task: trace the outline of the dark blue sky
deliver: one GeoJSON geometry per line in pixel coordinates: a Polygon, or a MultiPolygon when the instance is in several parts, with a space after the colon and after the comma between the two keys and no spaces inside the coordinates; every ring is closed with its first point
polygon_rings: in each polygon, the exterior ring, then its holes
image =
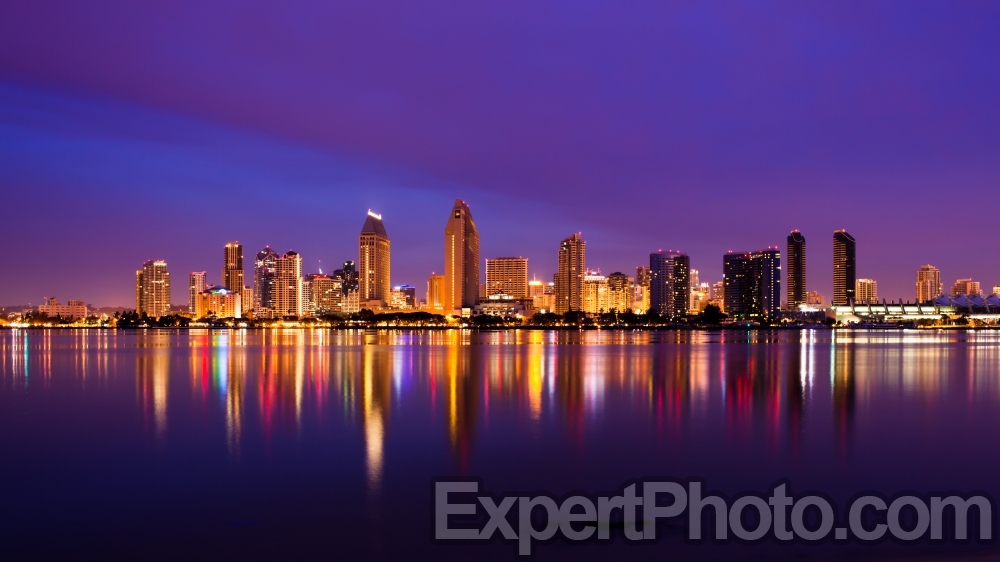
{"type": "Polygon", "coordinates": [[[133,303],[134,270],[144,259],[166,258],[175,277],[175,303],[186,300],[186,272],[205,269],[218,282],[223,243],[236,238],[252,253],[264,245],[301,251],[309,271],[357,256],[356,237],[368,208],[381,212],[393,243],[393,282],[424,287],[428,273],[442,268],[443,227],[455,196],[468,201],[482,233],[482,257],[523,254],[540,278],[552,276],[558,242],[573,231],[584,232],[590,267],[631,272],[659,247],[686,250],[705,281],[719,279],[724,251],[782,245],[790,228],[801,228],[809,243],[809,286],[830,296],[832,230],[845,227],[858,239],[858,275],[879,280],[881,297],[913,297],[914,272],[924,262],[940,266],[946,283],[970,275],[989,287],[1000,281],[995,248],[1000,189],[1000,5],[995,2],[664,3],[352,2],[35,2],[0,5],[0,227],[11,265],[0,276],[0,304],[37,303],[47,294],[113,306],[133,303]]]}

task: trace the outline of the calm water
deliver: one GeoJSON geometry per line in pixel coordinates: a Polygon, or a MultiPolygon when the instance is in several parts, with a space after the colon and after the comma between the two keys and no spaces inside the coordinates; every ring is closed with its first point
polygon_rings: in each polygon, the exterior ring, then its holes
{"type": "MultiPolygon", "coordinates": [[[[430,540],[430,478],[460,474],[481,477],[490,490],[609,491],[638,476],[703,477],[711,489],[733,494],[747,490],[766,491],[778,478],[790,478],[793,490],[821,489],[842,504],[857,491],[984,490],[1000,498],[1000,333],[835,332],[509,332],[141,331],[0,331],[0,548],[8,558],[299,559],[514,559],[514,546],[498,542],[478,546],[434,545],[430,540]]],[[[980,558],[997,550],[983,547],[875,546],[685,545],[678,534],[654,545],[553,543],[538,547],[538,560],[641,559],[816,559],[901,557],[980,558]]]]}

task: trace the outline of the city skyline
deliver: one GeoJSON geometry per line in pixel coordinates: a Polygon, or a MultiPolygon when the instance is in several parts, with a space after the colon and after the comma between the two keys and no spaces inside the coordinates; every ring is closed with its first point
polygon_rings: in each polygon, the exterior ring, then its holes
{"type": "Polygon", "coordinates": [[[19,270],[0,279],[0,305],[37,304],[47,295],[66,295],[99,305],[128,306],[132,290],[121,278],[145,259],[167,259],[178,274],[205,270],[216,281],[218,248],[228,240],[302,253],[306,271],[333,270],[356,248],[356,211],[371,208],[386,216],[394,239],[393,282],[422,286],[429,271],[443,272],[438,215],[459,196],[474,208],[484,256],[524,256],[545,280],[556,272],[549,248],[571,232],[586,232],[589,261],[607,271],[631,271],[658,247],[681,249],[706,281],[722,278],[719,254],[780,244],[793,228],[811,240],[809,289],[831,296],[829,231],[845,229],[858,239],[859,277],[877,279],[885,299],[909,298],[916,267],[932,262],[946,279],[973,277],[990,286],[1000,281],[1000,262],[982,257],[968,241],[990,240],[988,209],[999,204],[996,130],[1000,129],[998,6],[971,2],[942,11],[931,6],[876,3],[845,13],[836,5],[799,4],[619,6],[613,10],[561,5],[548,12],[528,6],[503,6],[522,27],[521,41],[511,41],[505,21],[488,1],[444,17],[414,18],[408,10],[376,10],[363,6],[318,5],[310,8],[315,27],[292,31],[269,8],[245,16],[273,36],[266,57],[217,14],[189,18],[143,6],[79,5],[77,17],[51,18],[45,8],[31,3],[11,7],[0,33],[0,133],[7,148],[0,157],[0,181],[9,209],[39,209],[54,226],[42,226],[31,213],[9,213],[1,225],[19,270]],[[905,201],[943,201],[954,191],[976,194],[977,202],[960,220],[920,221],[897,209],[905,201]],[[186,40],[164,46],[156,40],[180,29],[186,40]],[[391,69],[374,77],[371,68],[391,69]]]}

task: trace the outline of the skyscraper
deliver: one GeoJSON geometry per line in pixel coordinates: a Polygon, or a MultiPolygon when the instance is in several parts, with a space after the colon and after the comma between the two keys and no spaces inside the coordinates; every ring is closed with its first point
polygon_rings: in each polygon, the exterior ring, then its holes
{"type": "Polygon", "coordinates": [[[589,313],[601,313],[610,311],[609,296],[607,278],[598,272],[594,272],[588,271],[584,276],[583,282],[582,311],[589,313]]]}
{"type": "Polygon", "coordinates": [[[632,310],[633,294],[632,283],[628,276],[620,272],[614,272],[607,277],[608,297],[608,311],[614,311],[620,313],[630,312],[632,310]]]}
{"type": "Polygon", "coordinates": [[[877,304],[878,300],[877,287],[877,282],[872,279],[862,279],[864,278],[856,280],[856,304],[877,304]]]}
{"type": "Polygon", "coordinates": [[[254,270],[254,303],[253,307],[256,317],[269,317],[274,315],[276,310],[276,279],[275,279],[277,263],[279,255],[268,246],[267,246],[256,255],[254,270]]]}
{"type": "Polygon", "coordinates": [[[145,314],[151,318],[156,318],[170,314],[171,296],[171,290],[170,275],[168,271],[166,262],[162,260],[144,262],[142,269],[136,272],[137,288],[137,314],[145,314]]]}
{"type": "Polygon", "coordinates": [[[787,246],[786,259],[787,263],[786,284],[786,305],[789,310],[795,310],[800,305],[806,304],[807,285],[806,266],[806,241],[803,235],[797,230],[793,230],[787,237],[787,246]]]}
{"type": "Polygon", "coordinates": [[[916,277],[916,300],[919,304],[931,301],[943,293],[943,286],[941,280],[940,271],[935,267],[929,264],[924,264],[918,271],[916,277]]]}
{"type": "MultiPolygon", "coordinates": [[[[340,278],[323,274],[310,274],[305,277],[309,284],[309,293],[308,304],[304,303],[302,308],[310,313],[317,316],[327,315],[341,312],[343,299],[342,282],[340,278]]],[[[304,293],[302,300],[306,300],[304,293]]]]}
{"type": "Polygon", "coordinates": [[[529,298],[528,287],[528,259],[521,257],[502,257],[500,258],[486,260],[486,276],[487,296],[501,293],[509,295],[517,299],[529,298]]]}
{"type": "Polygon", "coordinates": [[[275,261],[274,292],[274,309],[277,316],[303,316],[303,311],[301,262],[301,256],[295,252],[290,250],[275,261]]]}
{"type": "Polygon", "coordinates": [[[690,270],[688,256],[676,251],[661,251],[650,254],[649,281],[650,309],[655,310],[658,314],[671,317],[687,314],[689,304],[690,282],[689,276],[690,270]]]}
{"type": "Polygon", "coordinates": [[[206,290],[207,286],[206,277],[206,272],[202,271],[203,272],[191,272],[189,275],[189,311],[193,316],[196,312],[198,303],[198,294],[206,290]]]}
{"type": "Polygon", "coordinates": [[[460,199],[456,199],[446,224],[444,235],[444,244],[445,310],[448,311],[474,307],[478,301],[479,289],[479,250],[480,242],[477,228],[473,220],[469,206],[460,199]]]}
{"type": "Polygon", "coordinates": [[[439,311],[444,309],[445,297],[445,279],[443,275],[432,274],[428,280],[426,304],[428,308],[439,311]]]}
{"type": "Polygon", "coordinates": [[[342,292],[346,295],[352,292],[357,292],[359,289],[359,278],[355,263],[354,261],[344,261],[342,269],[335,270],[334,276],[340,278],[342,285],[342,292]]]}
{"type": "Polygon", "coordinates": [[[586,271],[586,244],[582,237],[582,233],[578,232],[563,240],[560,244],[558,256],[558,268],[555,278],[556,300],[554,309],[557,314],[563,314],[570,311],[582,311],[583,301],[583,282],[586,271]]]}
{"type": "Polygon", "coordinates": [[[224,248],[224,265],[222,271],[222,286],[226,288],[230,292],[238,294],[242,292],[244,285],[244,275],[243,252],[242,245],[237,242],[228,242],[224,248]]]}
{"type": "Polygon", "coordinates": [[[833,241],[833,276],[834,291],[832,305],[846,305],[855,301],[856,274],[855,239],[843,229],[834,232],[833,241]]]}
{"type": "Polygon", "coordinates": [[[636,308],[644,314],[648,312],[650,308],[650,280],[651,276],[649,267],[645,266],[636,266],[635,289],[635,296],[636,308]]]}
{"type": "Polygon", "coordinates": [[[369,211],[359,237],[359,300],[364,301],[377,300],[387,303],[390,296],[391,287],[390,282],[390,240],[384,227],[381,215],[369,211]]]}
{"type": "Polygon", "coordinates": [[[754,320],[767,320],[775,318],[780,307],[780,251],[774,247],[756,252],[732,252],[725,254],[723,259],[724,279],[724,303],[726,313],[735,319],[754,320]]]}

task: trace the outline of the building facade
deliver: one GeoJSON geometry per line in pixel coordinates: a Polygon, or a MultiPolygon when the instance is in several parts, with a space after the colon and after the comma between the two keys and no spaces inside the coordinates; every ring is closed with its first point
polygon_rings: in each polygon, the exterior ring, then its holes
{"type": "Polygon", "coordinates": [[[856,304],[877,304],[878,302],[877,282],[872,279],[866,279],[862,278],[856,280],[856,304]]]}
{"type": "Polygon", "coordinates": [[[556,313],[561,314],[571,311],[583,311],[583,282],[586,271],[586,243],[582,238],[582,233],[578,232],[563,240],[560,244],[558,255],[558,268],[555,277],[555,288],[556,292],[554,309],[556,313]]]}
{"type": "Polygon", "coordinates": [[[474,307],[478,299],[480,290],[479,253],[480,242],[477,228],[468,205],[460,199],[456,199],[448,218],[444,232],[444,253],[445,303],[444,308],[445,312],[474,307]]]}
{"type": "Polygon", "coordinates": [[[598,272],[591,272],[589,271],[584,274],[583,285],[582,312],[593,314],[607,312],[610,310],[607,278],[598,272]]]}
{"type": "Polygon", "coordinates": [[[277,261],[280,257],[278,253],[267,246],[256,255],[254,267],[254,303],[253,308],[257,317],[270,317],[274,315],[276,310],[276,275],[277,261]]]}
{"type": "Polygon", "coordinates": [[[834,232],[833,241],[833,305],[846,305],[855,301],[856,276],[856,243],[854,238],[844,230],[839,230],[834,232]]]}
{"type": "Polygon", "coordinates": [[[303,315],[302,283],[302,263],[301,256],[296,252],[290,250],[276,260],[275,269],[274,315],[278,317],[292,316],[299,317],[303,315]]]}
{"type": "Polygon", "coordinates": [[[799,230],[794,230],[787,236],[786,261],[786,307],[790,310],[795,310],[801,305],[806,304],[807,285],[806,264],[806,240],[799,230]]]}
{"type": "Polygon", "coordinates": [[[378,301],[387,302],[389,298],[391,289],[390,278],[390,241],[383,223],[381,215],[369,211],[359,237],[359,256],[358,265],[360,301],[378,301]]]}
{"type": "Polygon", "coordinates": [[[304,313],[319,316],[341,313],[344,296],[342,289],[342,282],[338,277],[322,274],[310,274],[305,277],[303,284],[304,313]],[[308,291],[304,290],[308,284],[308,291]]]}
{"type": "Polygon", "coordinates": [[[974,295],[981,295],[981,286],[980,282],[972,280],[971,278],[963,278],[961,279],[957,279],[953,285],[950,292],[951,296],[974,295]]]}
{"type": "Polygon", "coordinates": [[[932,265],[926,264],[921,266],[916,275],[916,303],[923,303],[929,302],[943,294],[943,286],[941,279],[940,270],[932,265]]]}
{"type": "Polygon", "coordinates": [[[206,318],[210,317],[238,319],[242,317],[242,309],[241,305],[242,297],[240,292],[234,292],[222,287],[210,287],[198,294],[195,318],[206,318]]]}
{"type": "Polygon", "coordinates": [[[197,303],[198,295],[207,289],[206,272],[202,271],[203,272],[191,272],[189,275],[189,313],[195,316],[197,308],[197,303]]]}
{"type": "Polygon", "coordinates": [[[729,316],[738,320],[746,320],[763,321],[775,318],[780,308],[780,251],[774,247],[756,252],[731,252],[724,255],[723,260],[724,284],[724,309],[729,316]]]}
{"type": "Polygon", "coordinates": [[[145,314],[151,318],[157,318],[170,314],[171,296],[171,284],[166,262],[162,260],[146,261],[140,270],[136,271],[137,302],[136,313],[145,314]]]}
{"type": "Polygon", "coordinates": [[[521,257],[501,257],[499,258],[486,260],[486,295],[503,294],[509,295],[516,299],[522,299],[531,297],[528,288],[528,259],[521,257]]]}
{"type": "Polygon", "coordinates": [[[688,310],[690,297],[689,262],[688,256],[682,253],[674,251],[661,251],[650,254],[649,277],[649,287],[650,309],[655,311],[662,316],[674,317],[686,315],[688,310]]]}
{"type": "Polygon", "coordinates": [[[88,314],[88,309],[84,301],[75,300],[71,300],[65,305],[59,303],[57,299],[53,297],[46,298],[46,303],[38,306],[38,312],[46,315],[50,317],[58,317],[66,319],[78,320],[86,318],[88,314]]]}
{"type": "Polygon", "coordinates": [[[626,275],[620,272],[615,272],[607,276],[608,298],[608,311],[620,313],[630,312],[633,308],[634,292],[632,285],[632,280],[626,275]]]}
{"type": "Polygon", "coordinates": [[[222,286],[232,293],[240,293],[245,285],[244,278],[243,250],[242,245],[237,242],[228,242],[224,248],[224,262],[222,272],[222,286]]]}

